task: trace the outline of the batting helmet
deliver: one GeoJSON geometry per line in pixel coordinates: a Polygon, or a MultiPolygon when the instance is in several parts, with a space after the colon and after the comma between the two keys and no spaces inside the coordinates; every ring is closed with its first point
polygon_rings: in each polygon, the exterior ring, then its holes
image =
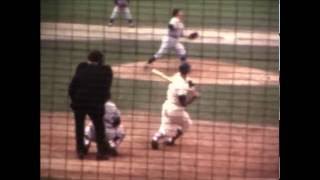
{"type": "Polygon", "coordinates": [[[180,73],[186,75],[184,74],[188,74],[191,70],[191,65],[189,63],[186,62],[182,63],[179,67],[179,71],[180,73]]]}

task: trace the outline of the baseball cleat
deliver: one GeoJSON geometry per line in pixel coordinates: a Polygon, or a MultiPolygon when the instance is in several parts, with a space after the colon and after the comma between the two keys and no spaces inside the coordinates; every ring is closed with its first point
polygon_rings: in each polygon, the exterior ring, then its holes
{"type": "Polygon", "coordinates": [[[184,132],[180,129],[175,130],[177,131],[177,135],[175,136],[180,137],[183,133],[184,132]]]}
{"type": "Polygon", "coordinates": [[[113,26],[113,23],[110,22],[108,25],[109,27],[113,26]]]}
{"type": "Polygon", "coordinates": [[[129,27],[134,27],[134,24],[133,23],[129,23],[129,27]]]}
{"type": "Polygon", "coordinates": [[[84,154],[87,155],[89,151],[90,145],[86,145],[84,150],[84,154]]]}
{"type": "Polygon", "coordinates": [[[175,145],[175,141],[173,139],[169,139],[165,141],[165,144],[169,146],[171,146],[175,145]]]}
{"type": "Polygon", "coordinates": [[[172,138],[169,139],[165,141],[165,144],[171,146],[175,145],[175,140],[179,138],[181,135],[182,137],[183,131],[181,129],[177,129],[176,131],[176,135],[172,138]]]}
{"type": "Polygon", "coordinates": [[[83,160],[84,159],[85,153],[83,152],[79,152],[78,154],[77,152],[78,159],[83,160]]]}
{"type": "Polygon", "coordinates": [[[157,150],[159,149],[159,145],[157,141],[153,140],[151,142],[152,149],[157,150]]]}

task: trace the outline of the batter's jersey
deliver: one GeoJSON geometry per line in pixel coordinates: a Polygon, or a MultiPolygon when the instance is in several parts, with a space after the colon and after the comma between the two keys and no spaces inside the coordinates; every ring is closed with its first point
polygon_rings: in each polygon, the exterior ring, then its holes
{"type": "Polygon", "coordinates": [[[169,20],[169,25],[172,25],[174,27],[173,30],[168,29],[170,30],[168,30],[168,35],[171,37],[178,38],[183,36],[184,25],[179,18],[175,17],[172,17],[170,21],[169,20]]]}
{"type": "Polygon", "coordinates": [[[180,104],[178,96],[187,95],[189,87],[189,85],[187,81],[182,77],[180,73],[176,73],[172,78],[172,82],[168,85],[167,96],[167,102],[174,104],[180,107],[180,106],[183,107],[180,104]]]}

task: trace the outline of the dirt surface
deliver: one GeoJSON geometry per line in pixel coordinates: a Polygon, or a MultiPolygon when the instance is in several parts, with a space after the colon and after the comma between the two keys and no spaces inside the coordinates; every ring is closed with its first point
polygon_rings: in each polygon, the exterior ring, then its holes
{"type": "Polygon", "coordinates": [[[242,124],[233,124],[216,121],[212,122],[207,121],[195,120],[190,129],[176,145],[172,147],[161,146],[161,150],[155,151],[151,149],[149,143],[150,139],[159,126],[159,114],[151,114],[147,112],[135,111],[130,112],[123,112],[123,116],[124,124],[127,136],[120,148],[120,156],[107,161],[97,162],[95,158],[96,149],[94,145],[91,147],[89,155],[82,162],[76,158],[75,149],[74,130],[73,115],[69,113],[41,113],[41,176],[45,177],[49,176],[57,178],[70,179],[86,179],[148,180],[146,179],[159,180],[167,180],[171,179],[188,180],[194,180],[198,179],[209,180],[238,180],[242,179],[255,180],[273,180],[278,179],[278,128],[274,127],[266,127],[242,124]]]}
{"type": "MultiPolygon", "coordinates": [[[[217,60],[195,59],[189,59],[188,61],[192,66],[192,71],[190,76],[196,84],[208,84],[231,85],[245,85],[252,86],[273,85],[277,85],[279,77],[277,73],[264,71],[259,69],[225,63],[217,60]]],[[[177,72],[177,68],[179,65],[180,61],[175,59],[167,60],[169,59],[160,59],[153,63],[151,67],[147,71],[143,68],[146,62],[147,61],[139,61],[131,63],[127,63],[113,66],[113,70],[115,74],[115,77],[126,79],[146,80],[153,81],[166,81],[161,78],[151,73],[151,68],[155,68],[159,70],[169,76],[170,76],[177,72]]]]}

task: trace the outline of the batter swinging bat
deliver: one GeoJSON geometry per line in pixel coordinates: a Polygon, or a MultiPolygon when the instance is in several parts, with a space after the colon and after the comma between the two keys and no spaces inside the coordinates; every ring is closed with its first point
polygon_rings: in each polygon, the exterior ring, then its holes
{"type": "Polygon", "coordinates": [[[156,69],[153,68],[151,71],[153,74],[157,75],[165,80],[170,81],[168,82],[172,82],[171,78],[166,75],[160,71],[156,69]]]}
{"type": "MultiPolygon", "coordinates": [[[[153,68],[151,71],[152,73],[162,78],[167,81],[172,82],[172,81],[171,77],[169,77],[160,71],[156,69],[153,68]]],[[[192,88],[187,90],[191,92],[196,92],[196,95],[195,96],[199,97],[199,93],[194,90],[196,89],[192,88]]]]}

